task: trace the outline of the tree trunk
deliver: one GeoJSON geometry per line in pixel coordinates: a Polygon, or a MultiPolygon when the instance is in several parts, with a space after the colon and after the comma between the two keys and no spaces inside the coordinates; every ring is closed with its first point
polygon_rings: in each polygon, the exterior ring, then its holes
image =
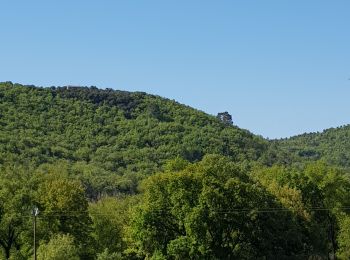
{"type": "Polygon", "coordinates": [[[329,215],[328,214],[329,226],[329,237],[331,244],[332,250],[330,255],[329,253],[329,259],[332,260],[336,260],[336,254],[337,246],[335,230],[335,221],[333,216],[329,215]]]}
{"type": "Polygon", "coordinates": [[[5,254],[5,258],[8,259],[10,258],[10,253],[11,247],[4,247],[5,254]]]}

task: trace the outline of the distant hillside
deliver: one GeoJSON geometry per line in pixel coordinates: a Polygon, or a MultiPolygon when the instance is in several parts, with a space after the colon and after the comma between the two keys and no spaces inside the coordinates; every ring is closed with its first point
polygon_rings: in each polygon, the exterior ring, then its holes
{"type": "Polygon", "coordinates": [[[160,170],[165,162],[169,159],[180,157],[192,162],[200,160],[206,154],[219,154],[229,156],[236,161],[257,160],[267,148],[267,141],[235,126],[226,124],[215,117],[187,106],[182,105],[174,101],[140,92],[128,92],[109,89],[104,90],[93,87],[61,87],[41,88],[33,86],[25,86],[6,82],[0,84],[0,164],[28,164],[35,167],[48,163],[55,163],[65,161],[74,166],[72,171],[83,171],[94,176],[121,176],[129,175],[136,172],[138,176],[147,175],[160,170]]]}
{"type": "Polygon", "coordinates": [[[320,133],[309,133],[300,135],[286,139],[271,141],[271,150],[276,151],[278,161],[295,162],[315,160],[321,159],[332,165],[338,166],[346,168],[350,168],[350,125],[328,129],[320,133]]]}

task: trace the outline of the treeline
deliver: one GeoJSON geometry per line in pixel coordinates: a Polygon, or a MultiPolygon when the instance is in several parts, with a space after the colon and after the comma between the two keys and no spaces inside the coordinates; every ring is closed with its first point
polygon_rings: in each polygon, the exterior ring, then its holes
{"type": "Polygon", "coordinates": [[[33,256],[33,230],[31,211],[36,206],[39,210],[37,221],[38,259],[256,259],[326,259],[336,256],[340,259],[348,259],[350,255],[350,178],[344,171],[319,163],[310,164],[301,169],[280,166],[266,167],[255,164],[237,163],[226,157],[218,155],[207,155],[200,162],[192,163],[179,158],[167,162],[164,167],[164,171],[149,177],[141,182],[139,195],[106,196],[95,202],[88,202],[83,185],[68,169],[65,163],[41,166],[37,169],[17,168],[1,168],[0,192],[0,245],[5,259],[27,259],[33,256]]]}

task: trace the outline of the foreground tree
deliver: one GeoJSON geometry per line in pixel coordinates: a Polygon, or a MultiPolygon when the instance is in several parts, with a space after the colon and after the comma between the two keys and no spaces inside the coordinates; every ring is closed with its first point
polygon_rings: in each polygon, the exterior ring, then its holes
{"type": "Polygon", "coordinates": [[[26,243],[31,237],[28,230],[31,226],[31,220],[32,198],[33,192],[31,187],[32,183],[28,171],[22,168],[1,168],[0,171],[1,176],[0,181],[0,245],[5,259],[9,259],[12,253],[27,256],[29,251],[26,247],[26,243]]]}
{"type": "Polygon", "coordinates": [[[295,257],[305,253],[304,239],[302,234],[298,233],[299,226],[292,213],[284,210],[276,212],[270,209],[283,208],[276,199],[263,189],[252,182],[243,168],[223,157],[217,156],[207,156],[200,163],[189,166],[182,171],[174,173],[163,173],[150,177],[144,184],[144,199],[134,218],[133,226],[134,238],[140,254],[148,257],[161,255],[177,259],[239,259],[295,257]]]}
{"type": "Polygon", "coordinates": [[[80,251],[80,257],[89,258],[93,256],[92,247],[92,242],[90,234],[91,228],[91,220],[88,213],[88,204],[82,184],[76,180],[69,179],[64,173],[50,172],[44,176],[43,179],[39,185],[37,195],[37,202],[39,207],[40,213],[39,231],[42,239],[47,240],[57,233],[68,234],[72,236],[80,251]]]}
{"type": "Polygon", "coordinates": [[[110,255],[121,255],[126,248],[127,244],[128,230],[130,214],[131,210],[138,201],[138,196],[124,196],[120,197],[106,197],[95,203],[90,203],[89,207],[89,211],[92,221],[92,236],[94,240],[94,245],[95,251],[101,255],[100,257],[110,255]]]}
{"type": "Polygon", "coordinates": [[[296,185],[302,192],[306,205],[310,208],[314,218],[314,221],[320,230],[323,230],[322,238],[327,241],[327,248],[328,254],[331,258],[336,255],[339,248],[339,242],[337,239],[337,235],[339,232],[339,222],[341,221],[340,216],[349,214],[350,202],[350,179],[348,174],[342,170],[334,167],[329,167],[323,162],[317,162],[307,166],[301,174],[297,174],[298,179],[294,177],[296,185]],[[318,210],[319,207],[322,210],[318,210]]]}
{"type": "Polygon", "coordinates": [[[78,255],[78,250],[75,245],[74,240],[74,238],[70,235],[69,235],[58,234],[53,236],[47,244],[43,244],[39,247],[37,256],[38,260],[78,260],[80,259],[78,255]]]}
{"type": "Polygon", "coordinates": [[[339,248],[337,255],[340,259],[350,259],[350,216],[342,215],[340,218],[340,231],[338,236],[339,248]]]}
{"type": "Polygon", "coordinates": [[[324,257],[334,257],[337,253],[339,246],[344,249],[344,239],[346,242],[346,234],[345,230],[347,216],[349,216],[350,200],[350,182],[349,175],[345,172],[337,168],[328,166],[323,162],[316,162],[307,165],[303,168],[281,167],[274,167],[256,170],[254,173],[255,178],[288,207],[299,215],[308,220],[305,224],[308,231],[309,239],[312,245],[315,253],[324,257]],[[293,190],[294,196],[291,198],[292,192],[293,190]]]}

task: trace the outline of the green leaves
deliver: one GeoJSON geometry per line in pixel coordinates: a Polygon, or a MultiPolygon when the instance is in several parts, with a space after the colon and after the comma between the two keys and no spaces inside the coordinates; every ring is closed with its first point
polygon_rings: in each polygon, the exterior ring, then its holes
{"type": "Polygon", "coordinates": [[[88,213],[88,203],[85,197],[85,192],[83,187],[79,181],[70,179],[59,174],[59,172],[54,172],[43,177],[43,179],[38,187],[37,198],[38,205],[40,212],[41,221],[40,221],[42,233],[42,239],[46,239],[57,233],[69,234],[73,236],[79,248],[82,255],[89,255],[93,249],[86,250],[93,245],[90,237],[91,225],[91,220],[88,213]]]}
{"type": "MultiPolygon", "coordinates": [[[[26,243],[26,239],[28,239],[31,225],[31,212],[33,204],[33,189],[35,184],[31,181],[29,173],[24,169],[20,167],[15,167],[11,168],[0,168],[0,246],[6,258],[10,257],[11,252],[20,253],[23,245],[26,243]]],[[[23,252],[21,253],[26,254],[28,252],[23,252]]]]}
{"type": "MultiPolygon", "coordinates": [[[[98,89],[94,87],[88,88],[70,87],[54,88],[37,88],[30,86],[14,85],[10,83],[0,83],[0,124],[1,128],[0,137],[0,164],[30,164],[37,167],[45,163],[55,163],[60,160],[64,160],[70,163],[85,163],[93,168],[97,168],[111,176],[118,175],[132,174],[141,176],[150,175],[162,169],[163,165],[168,161],[178,157],[186,159],[192,162],[201,160],[205,154],[214,153],[231,156],[237,161],[256,159],[265,151],[268,143],[261,138],[256,137],[247,131],[223,124],[214,117],[176,102],[143,93],[132,93],[128,92],[98,89]]],[[[126,190],[115,187],[113,191],[105,191],[103,186],[108,186],[109,179],[105,178],[105,183],[98,187],[92,185],[88,191],[92,197],[99,193],[105,193],[109,195],[120,192],[127,193],[135,193],[134,186],[129,186],[126,190]]]]}
{"type": "Polygon", "coordinates": [[[99,201],[95,203],[91,203],[89,207],[89,212],[92,219],[92,235],[95,242],[94,247],[96,252],[102,255],[107,255],[115,253],[122,253],[126,249],[129,230],[127,228],[129,225],[131,209],[138,200],[136,196],[134,197],[125,197],[119,198],[109,197],[103,198],[99,201]]]}
{"type": "Polygon", "coordinates": [[[74,240],[72,236],[68,235],[59,235],[61,234],[53,236],[47,244],[41,244],[38,250],[38,254],[37,256],[38,260],[68,260],[66,259],[75,260],[79,260],[78,250],[74,243],[74,240]]]}
{"type": "Polygon", "coordinates": [[[298,224],[290,221],[291,213],[284,211],[276,212],[268,210],[280,207],[272,196],[263,189],[252,182],[246,172],[238,165],[223,157],[217,156],[209,156],[204,158],[202,162],[190,165],[180,172],[168,172],[155,175],[146,180],[143,186],[144,194],[143,201],[135,216],[133,224],[134,238],[140,250],[146,255],[152,255],[157,252],[179,259],[184,258],[190,259],[201,258],[219,259],[228,258],[250,259],[252,258],[290,255],[303,253],[303,244],[298,234],[298,224]],[[289,232],[289,236],[285,236],[285,232],[289,232]],[[286,244],[280,242],[287,239],[286,244]]]}
{"type": "Polygon", "coordinates": [[[322,159],[331,165],[340,167],[349,168],[350,166],[350,144],[349,140],[350,130],[350,125],[340,127],[327,129],[322,132],[304,134],[287,139],[272,142],[270,151],[278,157],[276,161],[281,162],[288,159],[289,163],[294,163],[302,161],[314,161],[322,159]]]}
{"type": "Polygon", "coordinates": [[[301,232],[305,234],[309,244],[313,247],[314,254],[322,255],[326,256],[330,254],[334,255],[341,244],[343,248],[346,240],[346,231],[344,231],[345,224],[349,213],[350,180],[348,174],[338,168],[328,166],[323,162],[309,163],[303,168],[297,168],[275,167],[255,170],[253,176],[259,182],[272,194],[278,198],[282,205],[294,212],[298,216],[297,220],[300,221],[300,217],[303,219],[301,232]]]}
{"type": "Polygon", "coordinates": [[[340,231],[338,236],[339,246],[339,250],[337,253],[337,257],[338,255],[339,259],[349,259],[350,257],[350,216],[348,215],[342,215],[340,218],[340,231]]]}
{"type": "Polygon", "coordinates": [[[65,258],[102,259],[256,259],[316,257],[327,257],[330,253],[346,260],[349,256],[349,232],[350,182],[348,173],[322,162],[307,164],[321,158],[328,163],[348,168],[349,162],[348,127],[329,130],[321,134],[304,135],[287,140],[268,141],[229,124],[223,124],[219,119],[173,101],[145,94],[90,88],[65,87],[47,89],[8,83],[0,83],[0,244],[5,258],[17,256],[27,258],[32,254],[31,211],[34,205],[40,208],[37,234],[41,244],[41,253],[46,259],[64,256],[65,258]],[[56,256],[46,256],[46,250],[56,256]],[[64,252],[73,252],[69,257],[64,252]],[[276,162],[284,166],[273,166],[276,162]]]}

